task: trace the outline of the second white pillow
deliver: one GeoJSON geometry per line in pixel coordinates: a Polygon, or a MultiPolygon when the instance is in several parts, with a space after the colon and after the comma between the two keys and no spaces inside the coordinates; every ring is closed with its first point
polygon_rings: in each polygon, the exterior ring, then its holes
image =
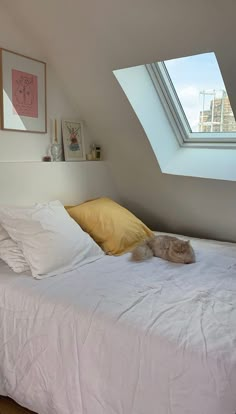
{"type": "Polygon", "coordinates": [[[9,235],[4,228],[3,228],[0,223],[0,258],[7,263],[7,264],[13,271],[17,273],[21,273],[30,270],[29,266],[26,261],[21,249],[15,241],[11,239],[9,235]]]}
{"type": "Polygon", "coordinates": [[[58,201],[42,204],[38,204],[33,207],[24,209],[12,207],[0,207],[0,222],[9,234],[11,238],[17,242],[30,266],[33,276],[40,279],[73,270],[80,266],[98,259],[104,256],[104,252],[102,250],[87,233],[84,232],[80,227],[68,214],[61,203],[58,201]]]}

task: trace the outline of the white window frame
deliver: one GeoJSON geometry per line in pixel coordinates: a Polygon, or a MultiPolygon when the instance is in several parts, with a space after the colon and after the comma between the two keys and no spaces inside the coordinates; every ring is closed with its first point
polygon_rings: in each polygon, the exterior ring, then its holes
{"type": "Polygon", "coordinates": [[[236,148],[236,132],[192,132],[189,124],[169,74],[164,62],[159,62],[145,65],[151,79],[164,107],[169,120],[174,130],[180,146],[189,147],[205,147],[236,148]]]}

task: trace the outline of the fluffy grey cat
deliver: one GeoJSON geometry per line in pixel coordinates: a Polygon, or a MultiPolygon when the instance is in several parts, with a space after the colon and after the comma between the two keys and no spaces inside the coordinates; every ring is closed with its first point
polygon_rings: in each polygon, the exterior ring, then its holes
{"type": "Polygon", "coordinates": [[[173,262],[178,263],[190,264],[195,262],[195,255],[192,246],[190,245],[190,241],[185,241],[173,236],[164,235],[160,235],[147,240],[143,243],[134,249],[131,256],[134,261],[142,261],[154,256],[173,262]]]}

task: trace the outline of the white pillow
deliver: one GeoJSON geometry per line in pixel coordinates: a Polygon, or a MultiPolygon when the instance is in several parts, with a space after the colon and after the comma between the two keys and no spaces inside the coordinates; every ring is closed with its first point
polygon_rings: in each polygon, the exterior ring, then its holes
{"type": "Polygon", "coordinates": [[[39,279],[73,270],[84,264],[94,261],[104,256],[104,252],[102,250],[87,233],[84,232],[80,227],[69,215],[59,201],[42,204],[38,204],[31,208],[4,207],[0,207],[0,222],[7,231],[13,240],[17,242],[30,266],[31,270],[33,276],[39,279]]]}
{"type": "Polygon", "coordinates": [[[0,223],[0,243],[5,240],[9,238],[9,235],[6,231],[1,225],[0,223]]]}
{"type": "Polygon", "coordinates": [[[9,235],[4,228],[3,228],[0,223],[0,258],[7,263],[7,265],[11,268],[17,273],[21,273],[29,270],[30,269],[20,248],[16,242],[11,239],[9,235]]]}

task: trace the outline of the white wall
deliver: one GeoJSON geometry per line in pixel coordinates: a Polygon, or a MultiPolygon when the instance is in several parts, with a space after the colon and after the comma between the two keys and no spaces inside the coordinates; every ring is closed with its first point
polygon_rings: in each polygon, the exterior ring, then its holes
{"type": "MultiPolygon", "coordinates": [[[[61,132],[60,123],[61,119],[81,119],[76,109],[76,105],[72,103],[66,92],[66,87],[57,75],[57,67],[51,61],[49,57],[45,56],[44,49],[44,45],[41,45],[36,42],[33,35],[29,35],[25,28],[24,24],[21,25],[19,20],[9,15],[7,8],[1,7],[0,19],[1,47],[41,60],[46,61],[47,65],[47,134],[37,134],[21,132],[4,131],[0,130],[0,161],[40,161],[48,152],[49,147],[52,141],[53,133],[53,122],[56,117],[58,121],[58,139],[61,140],[61,132]]],[[[85,122],[86,153],[88,151],[91,138],[88,133],[85,122]]]]}
{"type": "MultiPolygon", "coordinates": [[[[7,8],[1,7],[0,20],[1,47],[47,62],[47,108],[48,118],[47,122],[48,132],[44,134],[4,131],[0,130],[0,204],[29,204],[42,201],[58,199],[63,203],[68,205],[82,202],[88,199],[100,196],[107,196],[118,200],[108,162],[40,162],[43,156],[47,154],[52,141],[53,131],[53,121],[56,117],[58,122],[62,119],[81,119],[78,114],[76,106],[68,97],[65,86],[57,74],[57,68],[50,58],[44,54],[44,46],[35,41],[34,35],[29,35],[24,26],[19,20],[10,16],[7,8]]],[[[86,153],[92,140],[88,133],[86,121],[84,126],[86,153]]],[[[58,127],[58,137],[61,141],[61,131],[58,127]]]]}
{"type": "Polygon", "coordinates": [[[115,190],[108,163],[102,161],[92,162],[28,162],[0,163],[0,204],[29,205],[40,202],[59,199],[64,205],[74,205],[92,198],[102,196],[106,196],[118,200],[117,194],[115,190]]]}

